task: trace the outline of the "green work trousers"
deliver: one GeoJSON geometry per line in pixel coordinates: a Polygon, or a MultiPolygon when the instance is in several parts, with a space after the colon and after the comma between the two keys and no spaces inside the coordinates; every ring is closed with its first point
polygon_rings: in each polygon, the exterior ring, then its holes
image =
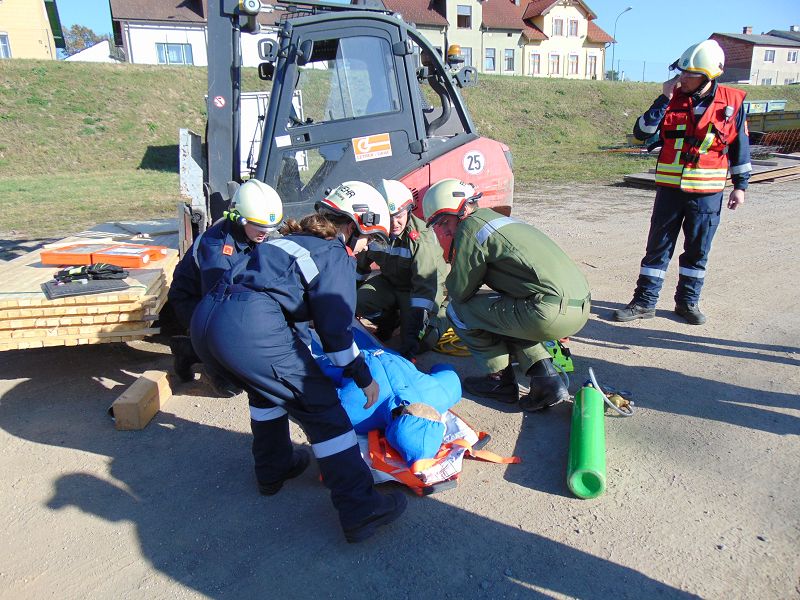
{"type": "MultiPolygon", "coordinates": [[[[391,318],[394,311],[399,311],[401,331],[405,332],[411,310],[410,302],[411,292],[399,290],[384,277],[379,274],[371,278],[358,288],[356,314],[375,322],[385,318],[391,318]]],[[[446,314],[446,308],[443,291],[439,291],[435,299],[439,307],[438,314],[429,314],[428,328],[421,342],[420,351],[426,351],[430,349],[436,344],[443,333],[451,327],[446,314]]]]}
{"type": "Polygon", "coordinates": [[[560,339],[577,333],[587,321],[590,313],[590,298],[580,301],[559,304],[554,303],[555,297],[537,294],[524,298],[514,298],[492,291],[481,291],[462,304],[451,300],[447,311],[456,332],[465,343],[485,373],[495,373],[509,365],[511,352],[515,355],[522,371],[526,373],[535,362],[551,356],[541,342],[560,339]]]}

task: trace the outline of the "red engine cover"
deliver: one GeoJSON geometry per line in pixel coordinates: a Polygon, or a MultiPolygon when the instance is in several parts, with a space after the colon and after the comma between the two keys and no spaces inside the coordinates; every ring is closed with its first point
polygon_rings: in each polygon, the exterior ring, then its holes
{"type": "MultiPolygon", "coordinates": [[[[416,201],[415,215],[424,218],[422,210],[422,200],[429,187],[434,183],[447,178],[455,178],[467,183],[472,183],[483,195],[479,202],[479,206],[493,209],[509,217],[513,204],[514,178],[506,153],[510,150],[507,146],[497,141],[481,137],[435,159],[428,164],[410,173],[400,180],[411,189],[416,201]]],[[[440,239],[447,258],[451,240],[440,239]]]]}

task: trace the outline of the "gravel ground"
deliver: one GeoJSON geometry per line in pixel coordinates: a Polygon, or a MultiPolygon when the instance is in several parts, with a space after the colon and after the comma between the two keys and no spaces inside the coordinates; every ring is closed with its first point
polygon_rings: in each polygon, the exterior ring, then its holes
{"type": "MultiPolygon", "coordinates": [[[[595,500],[574,499],[565,483],[571,404],[562,404],[542,414],[526,414],[479,399],[464,398],[455,409],[468,421],[491,434],[490,450],[524,459],[518,466],[467,461],[458,487],[424,498],[410,497],[406,515],[368,542],[351,546],[344,541],[315,465],[272,499],[257,495],[251,465],[246,398],[213,399],[203,376],[189,384],[176,384],[171,402],[142,432],[115,432],[105,409],[143,370],[170,368],[168,349],[158,341],[2,353],[0,368],[0,591],[1,598],[361,598],[369,595],[385,598],[788,598],[800,596],[800,443],[800,312],[796,299],[799,182],[753,185],[744,208],[726,212],[712,252],[702,306],[710,320],[702,327],[687,326],[671,313],[677,266],[671,265],[656,319],[628,324],[611,323],[610,312],[630,300],[644,245],[654,191],[626,187],[567,185],[517,190],[515,213],[550,234],[575,260],[589,277],[594,299],[591,321],[570,342],[576,365],[570,390],[577,392],[591,365],[602,383],[629,390],[639,409],[633,419],[606,418],[608,489],[595,500]]],[[[462,375],[472,372],[470,358],[452,360],[462,375]]],[[[433,354],[422,361],[422,368],[447,359],[433,354]]],[[[298,444],[308,443],[294,424],[291,433],[298,444]]]]}

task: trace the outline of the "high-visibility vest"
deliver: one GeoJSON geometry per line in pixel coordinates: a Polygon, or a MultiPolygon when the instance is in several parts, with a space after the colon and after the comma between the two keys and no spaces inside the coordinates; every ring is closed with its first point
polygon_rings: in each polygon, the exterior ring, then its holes
{"type": "Polygon", "coordinates": [[[729,165],[727,149],[737,136],[736,118],[746,94],[739,90],[719,85],[712,101],[699,120],[695,119],[691,97],[678,93],[672,97],[661,125],[661,137],[663,144],[658,160],[655,179],[657,185],[676,188],[693,193],[713,193],[724,189],[729,165]]]}

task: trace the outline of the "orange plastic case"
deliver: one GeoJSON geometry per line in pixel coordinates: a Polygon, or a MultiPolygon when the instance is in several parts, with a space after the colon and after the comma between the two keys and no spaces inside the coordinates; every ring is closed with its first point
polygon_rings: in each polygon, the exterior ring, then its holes
{"type": "Polygon", "coordinates": [[[92,254],[109,248],[111,244],[106,243],[104,244],[77,244],[41,251],[41,262],[45,265],[60,265],[70,266],[89,265],[93,263],[92,254]]]}
{"type": "Polygon", "coordinates": [[[41,256],[41,262],[45,265],[66,265],[70,266],[87,265],[98,263],[106,263],[126,268],[142,268],[152,261],[161,259],[167,254],[167,246],[150,246],[134,244],[76,244],[69,246],[42,251],[41,256]]]}
{"type": "Polygon", "coordinates": [[[121,245],[117,245],[92,254],[92,263],[107,263],[125,268],[140,268],[146,266],[149,262],[162,259],[166,254],[167,248],[163,246],[121,245]]]}

